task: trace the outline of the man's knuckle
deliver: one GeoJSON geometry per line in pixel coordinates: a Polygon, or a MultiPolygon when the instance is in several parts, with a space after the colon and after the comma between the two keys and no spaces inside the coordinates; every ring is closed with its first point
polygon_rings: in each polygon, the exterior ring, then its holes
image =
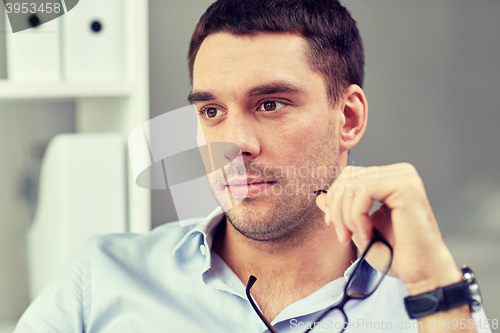
{"type": "Polygon", "coordinates": [[[399,166],[408,173],[417,173],[417,171],[414,165],[410,163],[406,162],[402,162],[398,164],[400,165],[399,166]]]}

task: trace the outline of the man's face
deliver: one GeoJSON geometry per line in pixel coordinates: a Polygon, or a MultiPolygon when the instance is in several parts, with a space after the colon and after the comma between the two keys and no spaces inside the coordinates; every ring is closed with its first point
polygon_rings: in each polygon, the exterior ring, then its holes
{"type": "Polygon", "coordinates": [[[238,36],[226,33],[218,33],[208,36],[203,42],[195,60],[193,72],[193,90],[190,96],[200,114],[199,119],[206,142],[232,142],[240,147],[246,170],[229,168],[226,175],[230,188],[223,182],[211,181],[211,187],[219,203],[226,188],[237,201],[244,200],[225,213],[233,226],[245,236],[259,240],[272,240],[281,239],[314,227],[321,220],[313,191],[326,187],[334,181],[339,153],[336,129],[340,111],[329,103],[324,78],[310,67],[307,57],[308,46],[306,40],[297,34],[283,33],[260,33],[238,36]]]}

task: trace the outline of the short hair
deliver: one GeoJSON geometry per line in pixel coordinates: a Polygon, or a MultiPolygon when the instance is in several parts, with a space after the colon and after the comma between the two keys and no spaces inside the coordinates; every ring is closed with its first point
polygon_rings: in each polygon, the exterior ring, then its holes
{"type": "Polygon", "coordinates": [[[309,45],[308,55],[312,68],[319,71],[322,75],[325,81],[328,96],[331,102],[336,102],[345,88],[352,84],[356,84],[362,87],[364,75],[364,54],[362,41],[356,23],[346,8],[341,5],[338,0],[218,0],[210,6],[200,19],[191,38],[188,56],[188,62],[191,85],[193,84],[193,66],[200,47],[205,38],[211,34],[222,32],[227,32],[236,35],[245,35],[257,32],[297,32],[305,38],[309,45]]]}

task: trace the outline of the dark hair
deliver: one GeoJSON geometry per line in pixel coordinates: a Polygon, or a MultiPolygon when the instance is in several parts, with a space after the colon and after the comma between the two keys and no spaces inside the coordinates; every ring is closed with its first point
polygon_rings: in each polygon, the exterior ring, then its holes
{"type": "Polygon", "coordinates": [[[346,8],[341,5],[338,0],[218,0],[210,6],[200,19],[193,34],[189,48],[188,59],[191,85],[193,81],[193,68],[196,56],[202,43],[207,36],[219,32],[227,32],[237,35],[249,34],[262,31],[269,32],[297,32],[304,36],[310,45],[309,56],[312,67],[317,70],[323,75],[328,91],[328,96],[332,102],[336,102],[343,90],[351,84],[356,84],[362,87],[364,74],[364,55],[362,41],[354,20],[346,8]]]}

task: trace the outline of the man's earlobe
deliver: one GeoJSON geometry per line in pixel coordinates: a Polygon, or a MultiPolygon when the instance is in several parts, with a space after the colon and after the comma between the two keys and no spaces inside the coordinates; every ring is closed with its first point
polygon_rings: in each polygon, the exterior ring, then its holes
{"type": "Polygon", "coordinates": [[[356,145],[364,134],[367,125],[368,109],[368,104],[363,90],[357,85],[351,85],[343,91],[341,108],[342,116],[339,126],[339,130],[340,148],[341,152],[349,150],[356,145]]]}

